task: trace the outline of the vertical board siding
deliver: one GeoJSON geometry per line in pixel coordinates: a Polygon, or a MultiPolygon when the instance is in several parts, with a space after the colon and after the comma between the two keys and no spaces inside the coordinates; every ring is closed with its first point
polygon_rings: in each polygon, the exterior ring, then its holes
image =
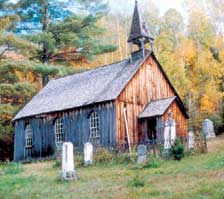
{"type": "MultiPolygon", "coordinates": [[[[99,115],[100,123],[100,144],[103,146],[111,146],[115,141],[116,120],[115,107],[114,102],[107,102],[109,103],[100,104],[89,107],[82,108],[72,110],[55,114],[51,113],[44,117],[37,117],[29,118],[33,131],[33,137],[32,158],[43,157],[49,156],[53,154],[55,150],[54,122],[57,117],[62,116],[63,118],[64,126],[63,130],[64,130],[65,141],[69,141],[73,143],[75,147],[82,148],[84,144],[89,141],[90,127],[89,116],[92,111],[96,111],[99,115]]],[[[27,156],[24,156],[25,130],[25,119],[21,119],[15,122],[14,160],[18,161],[23,160],[27,158],[27,156]]]]}
{"type": "Polygon", "coordinates": [[[24,151],[25,137],[24,133],[25,127],[25,121],[23,120],[18,120],[17,122],[16,120],[15,126],[15,130],[14,147],[14,160],[17,161],[24,159],[24,151]]]}
{"type": "Polygon", "coordinates": [[[176,101],[175,100],[165,113],[162,118],[163,122],[164,123],[168,118],[168,112],[171,112],[171,117],[175,120],[176,124],[176,128],[177,134],[178,136],[182,136],[186,137],[187,135],[187,123],[185,118],[181,112],[178,106],[176,101]]]}
{"type": "MultiPolygon", "coordinates": [[[[116,101],[116,135],[117,135],[116,139],[118,143],[122,144],[125,140],[126,134],[124,118],[124,106],[126,105],[127,109],[127,113],[128,127],[131,142],[135,143],[139,141],[140,137],[139,136],[138,123],[138,115],[142,112],[144,108],[149,102],[154,100],[163,99],[174,96],[175,94],[173,90],[164,76],[159,67],[153,58],[149,57],[142,65],[120,94],[116,101]]],[[[186,123],[186,119],[178,106],[176,106],[177,111],[174,113],[180,115],[175,117],[181,118],[181,125],[186,123]]]]}

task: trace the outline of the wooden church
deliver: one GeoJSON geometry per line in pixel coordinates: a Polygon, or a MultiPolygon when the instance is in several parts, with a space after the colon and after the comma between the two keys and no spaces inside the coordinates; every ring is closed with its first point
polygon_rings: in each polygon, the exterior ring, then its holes
{"type": "Polygon", "coordinates": [[[181,99],[169,80],[162,67],[156,58],[152,49],[145,49],[148,42],[152,47],[153,39],[139,13],[137,1],[136,0],[130,34],[128,42],[137,46],[138,50],[131,53],[130,58],[125,60],[84,72],[75,74],[51,81],[17,114],[13,120],[15,128],[14,151],[14,160],[19,161],[31,158],[45,157],[53,154],[57,148],[65,141],[69,141],[73,143],[75,147],[82,147],[84,143],[89,142],[103,146],[111,146],[115,144],[122,144],[127,143],[127,138],[131,144],[136,144],[142,142],[145,138],[152,139],[163,140],[164,134],[163,128],[169,112],[176,123],[177,131],[177,135],[181,136],[185,136],[187,132],[186,122],[188,118],[185,108],[181,99]]]}

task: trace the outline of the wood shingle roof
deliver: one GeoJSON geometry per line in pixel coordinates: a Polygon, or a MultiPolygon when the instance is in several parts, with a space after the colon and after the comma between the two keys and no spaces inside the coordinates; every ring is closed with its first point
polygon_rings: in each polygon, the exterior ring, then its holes
{"type": "Polygon", "coordinates": [[[60,111],[73,108],[80,107],[91,104],[100,102],[107,101],[115,100],[131,78],[135,74],[138,69],[151,53],[150,51],[147,57],[134,60],[129,59],[109,65],[101,67],[80,73],[79,73],[54,80],[52,80],[35,96],[32,99],[14,118],[13,121],[21,118],[28,117],[45,113],[60,111]]]}
{"type": "Polygon", "coordinates": [[[146,105],[145,109],[139,114],[139,118],[148,118],[158,116],[162,116],[173,102],[176,98],[176,96],[174,96],[169,98],[163,99],[162,99],[150,102],[148,105],[146,105]]]}

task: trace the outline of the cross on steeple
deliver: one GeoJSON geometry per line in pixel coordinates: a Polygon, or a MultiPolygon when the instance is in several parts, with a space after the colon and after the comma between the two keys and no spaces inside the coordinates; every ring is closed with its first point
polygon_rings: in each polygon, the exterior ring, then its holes
{"type": "Polygon", "coordinates": [[[150,43],[152,46],[153,40],[154,40],[149,31],[144,20],[142,18],[139,11],[138,6],[138,1],[136,0],[135,2],[135,6],[132,21],[130,35],[129,34],[128,42],[133,44],[138,45],[139,49],[141,50],[145,49],[145,45],[146,43],[150,43]]]}

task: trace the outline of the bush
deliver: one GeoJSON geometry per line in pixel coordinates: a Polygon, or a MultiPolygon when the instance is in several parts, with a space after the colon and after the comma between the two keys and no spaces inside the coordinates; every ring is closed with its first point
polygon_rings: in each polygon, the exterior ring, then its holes
{"type": "Polygon", "coordinates": [[[116,153],[115,155],[114,153],[114,158],[113,162],[117,164],[124,164],[135,163],[136,161],[136,153],[130,153],[132,154],[126,153],[116,153]]]}
{"type": "Polygon", "coordinates": [[[61,161],[60,160],[56,160],[53,165],[53,168],[60,168],[61,166],[61,161]]]}
{"type": "Polygon", "coordinates": [[[77,167],[82,167],[84,164],[84,156],[83,158],[84,154],[81,152],[76,152],[74,153],[75,165],[77,167]]]}
{"type": "Polygon", "coordinates": [[[21,172],[22,172],[23,168],[22,170],[22,165],[20,163],[16,163],[12,162],[11,163],[7,163],[4,168],[4,172],[6,175],[17,174],[21,172]]]}
{"type": "Polygon", "coordinates": [[[113,155],[108,149],[99,147],[100,148],[96,148],[96,150],[94,152],[93,159],[95,164],[106,164],[112,162],[113,158],[113,155]]]}
{"type": "Polygon", "coordinates": [[[180,139],[176,139],[170,150],[170,155],[176,160],[181,160],[184,156],[184,146],[180,139]]]}
{"type": "Polygon", "coordinates": [[[149,161],[143,168],[159,168],[161,166],[162,162],[162,160],[158,157],[153,157],[155,156],[151,157],[149,161]]]}
{"type": "Polygon", "coordinates": [[[144,177],[142,177],[138,174],[136,174],[134,178],[131,180],[130,180],[128,184],[129,184],[129,186],[138,188],[139,187],[144,187],[145,186],[145,182],[143,178],[144,177]]]}

